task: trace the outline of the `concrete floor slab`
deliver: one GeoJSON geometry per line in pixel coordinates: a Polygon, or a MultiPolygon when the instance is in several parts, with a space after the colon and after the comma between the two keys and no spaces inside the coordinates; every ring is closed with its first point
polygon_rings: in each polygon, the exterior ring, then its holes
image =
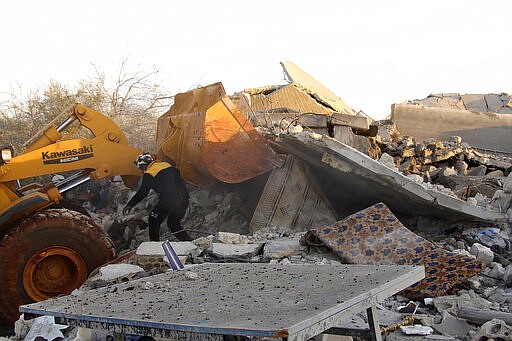
{"type": "Polygon", "coordinates": [[[272,337],[287,337],[291,341],[308,339],[339,324],[347,318],[372,307],[378,302],[421,280],[425,275],[423,266],[319,265],[296,264],[292,265],[280,265],[245,263],[213,264],[208,262],[185,270],[171,271],[158,275],[85,292],[76,296],[70,295],[32,304],[21,306],[19,310],[27,316],[49,315],[55,317],[57,322],[89,328],[130,334],[180,338],[191,333],[272,337]],[[190,276],[191,271],[197,275],[190,276]]]}

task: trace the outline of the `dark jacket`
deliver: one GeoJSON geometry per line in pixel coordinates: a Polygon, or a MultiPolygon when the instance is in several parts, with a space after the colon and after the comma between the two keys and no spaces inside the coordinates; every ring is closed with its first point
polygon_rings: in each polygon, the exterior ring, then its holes
{"type": "Polygon", "coordinates": [[[184,200],[189,198],[189,196],[185,185],[181,179],[178,169],[166,162],[157,162],[155,161],[150,164],[144,173],[141,184],[136,193],[126,205],[132,207],[144,199],[151,188],[159,195],[159,205],[171,207],[176,206],[184,200]]]}

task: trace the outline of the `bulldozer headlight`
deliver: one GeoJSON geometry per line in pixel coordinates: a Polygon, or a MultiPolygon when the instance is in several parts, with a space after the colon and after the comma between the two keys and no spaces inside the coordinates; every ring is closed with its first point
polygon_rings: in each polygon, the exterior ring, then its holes
{"type": "Polygon", "coordinates": [[[13,148],[10,146],[6,147],[2,147],[0,150],[0,155],[1,161],[2,163],[6,163],[10,162],[13,156],[13,148]]]}

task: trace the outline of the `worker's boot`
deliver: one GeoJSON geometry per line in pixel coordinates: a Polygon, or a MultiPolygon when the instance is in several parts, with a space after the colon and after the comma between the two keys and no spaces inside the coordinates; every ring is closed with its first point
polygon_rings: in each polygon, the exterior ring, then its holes
{"type": "Polygon", "coordinates": [[[158,241],[160,240],[160,236],[159,234],[160,230],[160,226],[164,219],[165,219],[165,215],[161,214],[161,213],[154,209],[150,214],[148,219],[149,231],[149,235],[150,241],[158,241]]]}
{"type": "MultiPolygon", "coordinates": [[[[191,241],[193,240],[190,236],[187,231],[180,229],[182,230],[180,230],[176,232],[173,231],[173,234],[181,241],[191,241]]],[[[172,232],[172,229],[171,230],[172,232]]]]}
{"type": "Polygon", "coordinates": [[[189,241],[193,240],[187,231],[183,230],[181,226],[181,217],[179,217],[171,213],[167,218],[167,224],[169,229],[173,234],[177,238],[181,241],[189,241]]]}

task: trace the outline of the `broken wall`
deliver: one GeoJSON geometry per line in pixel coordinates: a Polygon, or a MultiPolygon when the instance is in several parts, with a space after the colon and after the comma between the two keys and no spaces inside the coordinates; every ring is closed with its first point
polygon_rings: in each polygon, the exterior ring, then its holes
{"type": "Polygon", "coordinates": [[[506,114],[512,114],[512,99],[511,95],[505,93],[495,94],[467,94],[445,93],[439,94],[432,94],[423,99],[416,99],[407,103],[412,104],[417,104],[429,107],[452,108],[450,109],[466,110],[476,112],[482,112],[506,114]]]}
{"type": "MultiPolygon", "coordinates": [[[[454,104],[450,101],[448,107],[432,106],[426,106],[422,104],[392,104],[391,120],[395,123],[402,134],[412,136],[420,141],[430,138],[442,140],[447,140],[452,136],[459,136],[472,146],[489,151],[512,153],[512,145],[509,140],[512,135],[512,114],[507,114],[484,112],[457,108],[464,105],[458,102],[454,104]]],[[[463,108],[476,108],[480,110],[485,109],[482,104],[467,104],[463,108]]],[[[507,106],[496,110],[507,111],[511,108],[507,106]]],[[[431,101],[426,101],[427,105],[432,105],[431,101]]]]}

